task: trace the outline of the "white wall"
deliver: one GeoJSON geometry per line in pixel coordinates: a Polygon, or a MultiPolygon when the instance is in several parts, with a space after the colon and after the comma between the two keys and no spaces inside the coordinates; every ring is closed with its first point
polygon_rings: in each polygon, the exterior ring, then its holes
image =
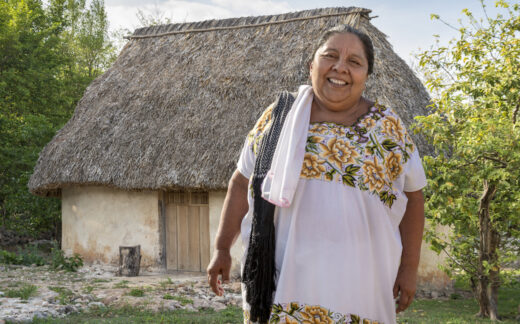
{"type": "MultiPolygon", "coordinates": [[[[211,256],[213,256],[213,252],[215,248],[215,238],[218,228],[222,209],[226,193],[225,191],[217,191],[213,192],[209,192],[209,211],[210,233],[210,246],[211,256]]],[[[231,250],[232,260],[232,275],[236,276],[240,274],[240,261],[242,257],[242,246],[240,236],[235,243],[231,250]]]]}
{"type": "Polygon", "coordinates": [[[158,193],[154,191],[143,191],[135,192],[105,187],[91,186],[71,187],[62,189],[62,248],[67,254],[77,253],[81,255],[86,262],[98,261],[109,264],[118,265],[119,261],[119,246],[126,246],[141,245],[141,267],[157,266],[159,262],[160,245],[159,238],[159,220],[158,193]]]}

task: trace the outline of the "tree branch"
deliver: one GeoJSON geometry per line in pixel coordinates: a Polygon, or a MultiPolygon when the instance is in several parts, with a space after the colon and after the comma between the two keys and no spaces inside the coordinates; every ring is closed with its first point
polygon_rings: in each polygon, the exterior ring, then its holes
{"type": "Polygon", "coordinates": [[[517,121],[517,116],[520,109],[520,101],[516,106],[514,111],[513,112],[513,125],[515,125],[517,121]]]}
{"type": "Polygon", "coordinates": [[[479,159],[484,159],[493,161],[500,164],[501,166],[501,168],[505,168],[508,166],[507,162],[499,159],[492,156],[483,154],[476,157],[475,160],[471,161],[467,161],[462,167],[477,163],[479,159]]]}
{"type": "MultiPolygon", "coordinates": [[[[470,274],[476,275],[477,274],[477,270],[476,268],[472,271],[469,270],[459,262],[447,251],[445,247],[442,248],[443,252],[456,264],[463,270],[467,273],[470,274]]],[[[470,263],[467,264],[471,265],[470,263]]]]}

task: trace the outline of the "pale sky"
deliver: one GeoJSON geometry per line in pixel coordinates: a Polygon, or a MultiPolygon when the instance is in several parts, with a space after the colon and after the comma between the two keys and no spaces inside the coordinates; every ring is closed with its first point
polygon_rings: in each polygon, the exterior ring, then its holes
{"type": "MultiPolygon", "coordinates": [[[[437,20],[432,21],[429,16],[433,13],[439,14],[441,18],[455,26],[459,26],[457,20],[463,17],[462,10],[467,7],[478,17],[485,16],[478,0],[367,0],[313,0],[284,0],[198,0],[194,1],[178,0],[105,0],[105,4],[111,29],[114,30],[124,28],[131,31],[140,26],[136,15],[138,10],[156,17],[168,18],[173,22],[186,22],[237,17],[277,14],[308,9],[331,7],[347,7],[352,6],[368,8],[372,10],[371,16],[379,16],[371,21],[377,28],[389,36],[389,40],[398,54],[409,64],[414,61],[412,54],[428,48],[435,42],[433,35],[438,34],[443,43],[456,36],[456,32],[437,20]]],[[[488,15],[493,17],[497,11],[494,6],[494,1],[486,0],[488,15]]]]}

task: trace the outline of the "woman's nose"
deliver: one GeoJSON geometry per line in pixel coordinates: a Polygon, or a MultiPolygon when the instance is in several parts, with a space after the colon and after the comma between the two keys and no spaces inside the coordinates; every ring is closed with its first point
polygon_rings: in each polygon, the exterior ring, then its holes
{"type": "Polygon", "coordinates": [[[336,61],[333,67],[333,69],[339,73],[344,72],[348,72],[348,65],[343,60],[339,60],[337,61],[336,61]]]}

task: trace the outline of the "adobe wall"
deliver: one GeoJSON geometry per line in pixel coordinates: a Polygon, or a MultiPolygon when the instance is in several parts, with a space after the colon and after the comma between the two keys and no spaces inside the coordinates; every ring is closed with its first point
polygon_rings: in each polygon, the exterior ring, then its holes
{"type": "Polygon", "coordinates": [[[141,268],[156,267],[160,262],[159,222],[158,193],[154,191],[145,191],[135,192],[96,186],[62,188],[62,248],[66,254],[79,253],[87,263],[97,261],[107,264],[119,265],[119,246],[126,246],[141,245],[141,268]]]}

